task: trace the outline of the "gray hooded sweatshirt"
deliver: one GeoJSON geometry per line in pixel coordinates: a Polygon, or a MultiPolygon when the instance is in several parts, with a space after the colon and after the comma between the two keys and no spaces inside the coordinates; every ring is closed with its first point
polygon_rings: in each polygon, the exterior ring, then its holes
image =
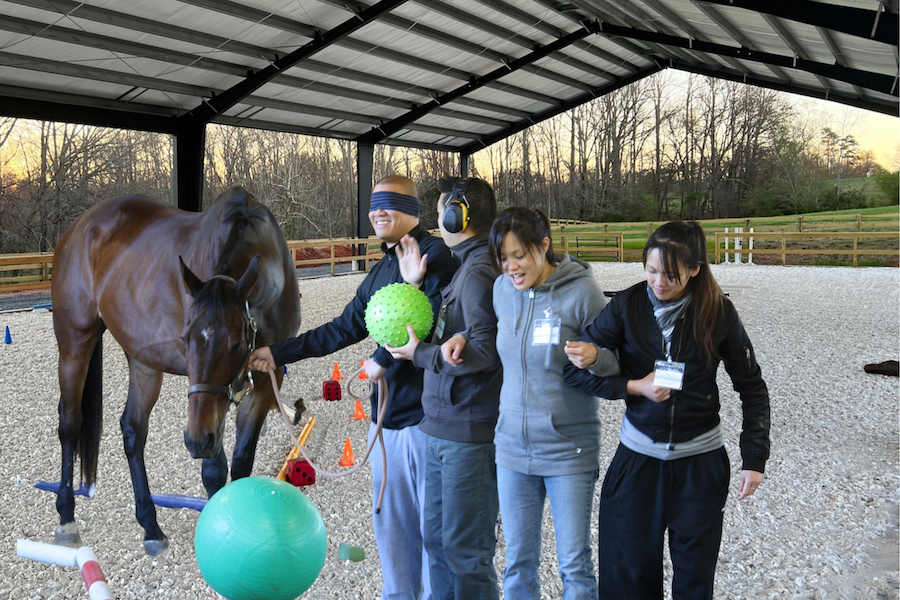
{"type": "MultiPolygon", "coordinates": [[[[545,476],[577,474],[599,468],[600,423],[596,398],[566,385],[562,369],[568,360],[564,350],[566,340],[575,341],[606,305],[606,300],[588,264],[571,256],[557,253],[552,257],[556,268],[544,283],[533,289],[517,291],[506,274],[496,278],[493,290],[493,306],[498,319],[497,348],[503,368],[499,419],[495,430],[496,462],[501,467],[529,475],[545,476]],[[534,345],[536,321],[559,319],[559,343],[534,345]]],[[[616,375],[620,367],[614,353],[601,348],[599,359],[588,369],[596,376],[616,375]]]]}

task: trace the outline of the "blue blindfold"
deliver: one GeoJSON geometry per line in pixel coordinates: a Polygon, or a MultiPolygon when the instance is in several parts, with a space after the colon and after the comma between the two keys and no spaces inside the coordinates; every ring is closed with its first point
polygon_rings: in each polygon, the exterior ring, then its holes
{"type": "Polygon", "coordinates": [[[379,191],[372,194],[370,202],[370,211],[381,210],[392,210],[404,213],[419,218],[421,213],[421,205],[419,199],[413,196],[387,191],[379,191]]]}

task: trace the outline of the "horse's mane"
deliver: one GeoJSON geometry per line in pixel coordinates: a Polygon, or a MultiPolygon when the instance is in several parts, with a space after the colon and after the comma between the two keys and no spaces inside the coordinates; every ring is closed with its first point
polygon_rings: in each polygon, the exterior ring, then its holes
{"type": "Polygon", "coordinates": [[[252,219],[258,216],[258,208],[263,205],[254,203],[253,196],[241,188],[235,188],[230,196],[225,199],[221,211],[219,232],[228,232],[213,273],[219,275],[224,275],[234,278],[238,278],[233,269],[235,257],[245,248],[241,242],[252,219]]]}

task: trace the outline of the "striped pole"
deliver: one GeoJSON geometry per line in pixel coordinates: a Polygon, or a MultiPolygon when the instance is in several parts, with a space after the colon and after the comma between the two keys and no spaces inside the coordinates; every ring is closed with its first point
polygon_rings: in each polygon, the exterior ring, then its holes
{"type": "Polygon", "coordinates": [[[90,600],[113,600],[104,575],[94,552],[88,546],[83,546],[77,549],[31,541],[22,539],[17,539],[17,556],[45,563],[79,568],[89,595],[90,600]]]}

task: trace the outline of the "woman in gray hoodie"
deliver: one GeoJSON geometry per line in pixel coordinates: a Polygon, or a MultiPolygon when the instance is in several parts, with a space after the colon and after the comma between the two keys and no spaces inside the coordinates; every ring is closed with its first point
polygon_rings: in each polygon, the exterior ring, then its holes
{"type": "MultiPolygon", "coordinates": [[[[494,283],[493,306],[498,318],[497,348],[503,367],[499,420],[495,432],[498,490],[506,551],[507,566],[503,577],[505,597],[512,600],[541,598],[538,570],[540,559],[542,515],[545,497],[550,499],[564,600],[596,599],[597,586],[591,554],[590,523],[593,493],[599,470],[600,425],[596,398],[567,386],[562,371],[568,361],[564,349],[567,340],[577,340],[583,329],[595,319],[607,302],[588,264],[574,257],[553,252],[549,220],[540,210],[515,206],[501,213],[491,229],[490,253],[502,273],[494,283]]],[[[614,354],[606,349],[588,369],[598,376],[618,374],[618,363],[614,354]]]]}

